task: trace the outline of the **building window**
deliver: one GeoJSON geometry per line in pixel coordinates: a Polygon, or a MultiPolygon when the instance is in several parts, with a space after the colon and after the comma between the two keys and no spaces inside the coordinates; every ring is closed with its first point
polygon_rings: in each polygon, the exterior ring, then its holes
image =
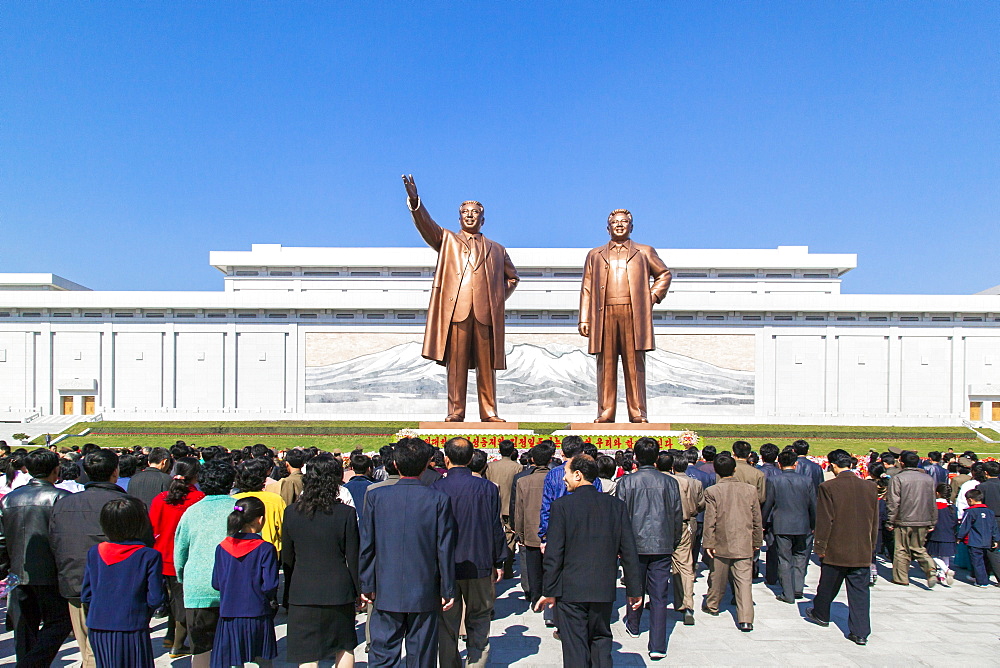
{"type": "Polygon", "coordinates": [[[984,318],[980,317],[963,317],[963,321],[968,322],[982,322],[984,318]]]}
{"type": "Polygon", "coordinates": [[[301,313],[298,317],[305,319],[316,319],[318,318],[318,314],[314,313],[301,313]]]}
{"type": "Polygon", "coordinates": [[[398,313],[396,315],[397,319],[401,319],[414,320],[416,319],[416,314],[412,313],[398,313]]]}
{"type": "Polygon", "coordinates": [[[194,318],[196,314],[192,313],[176,313],[173,315],[177,318],[194,318]]]}
{"type": "Polygon", "coordinates": [[[690,315],[675,315],[673,319],[676,321],[689,321],[694,320],[694,316],[690,315]]]}
{"type": "Polygon", "coordinates": [[[294,272],[281,270],[279,271],[270,271],[269,274],[270,276],[283,277],[292,276],[294,272]]]}
{"type": "Polygon", "coordinates": [[[520,277],[540,277],[544,276],[544,272],[538,271],[522,271],[518,272],[520,277]]]}
{"type": "Polygon", "coordinates": [[[52,316],[58,318],[67,318],[72,316],[72,314],[67,312],[56,312],[52,314],[52,316]]]}
{"type": "Polygon", "coordinates": [[[124,318],[130,318],[134,317],[135,313],[127,313],[121,312],[123,313],[115,313],[114,315],[115,317],[124,318]]]}
{"type": "Polygon", "coordinates": [[[768,273],[764,275],[767,278],[793,278],[793,274],[789,273],[768,273]]]}
{"type": "Polygon", "coordinates": [[[351,271],[349,276],[356,277],[377,277],[381,275],[381,272],[377,271],[351,271]]]}
{"type": "Polygon", "coordinates": [[[143,317],[150,318],[162,318],[164,317],[164,313],[146,313],[143,317]]]}
{"type": "Polygon", "coordinates": [[[949,322],[953,319],[952,318],[948,316],[935,316],[930,319],[934,322],[949,322]]]}
{"type": "Polygon", "coordinates": [[[522,320],[536,320],[540,318],[539,314],[533,313],[523,313],[518,316],[522,320]]]}
{"type": "Polygon", "coordinates": [[[341,272],[337,271],[304,271],[302,275],[309,277],[320,277],[339,276],[341,272]]]}
{"type": "Polygon", "coordinates": [[[805,278],[830,278],[829,274],[825,273],[804,273],[803,276],[805,278]]]}
{"type": "Polygon", "coordinates": [[[287,318],[287,314],[283,313],[270,313],[266,315],[269,318],[287,318]]]}
{"type": "Polygon", "coordinates": [[[550,315],[552,320],[568,320],[572,317],[570,314],[560,313],[550,315]]]}
{"type": "Polygon", "coordinates": [[[206,317],[211,318],[225,318],[227,314],[223,313],[208,313],[206,317]]]}
{"type": "Polygon", "coordinates": [[[900,320],[906,322],[911,322],[918,321],[921,319],[917,316],[902,316],[901,315],[900,320]]]}
{"type": "Polygon", "coordinates": [[[704,272],[679,272],[677,275],[678,278],[708,278],[708,273],[704,272]]]}
{"type": "Polygon", "coordinates": [[[777,315],[772,318],[776,321],[791,321],[795,318],[794,317],[789,315],[777,315]]]}
{"type": "Polygon", "coordinates": [[[814,315],[810,316],[805,316],[805,320],[808,321],[825,321],[827,317],[823,316],[819,316],[814,315]]]}
{"type": "Polygon", "coordinates": [[[745,315],[741,317],[745,321],[758,321],[762,320],[762,316],[758,315],[745,315]]]}
{"type": "Polygon", "coordinates": [[[706,318],[708,320],[718,321],[725,320],[727,316],[721,315],[707,315],[706,318]]]}
{"type": "Polygon", "coordinates": [[[235,273],[236,276],[258,276],[260,272],[251,270],[237,270],[235,273]]]}
{"type": "Polygon", "coordinates": [[[236,315],[239,318],[256,318],[258,314],[252,313],[240,313],[236,315]]]}
{"type": "Polygon", "coordinates": [[[419,271],[391,271],[389,276],[398,277],[420,277],[423,273],[419,271]]]}
{"type": "Polygon", "coordinates": [[[749,273],[719,273],[718,276],[720,278],[755,278],[757,274],[749,273]]]}
{"type": "Polygon", "coordinates": [[[558,271],[553,274],[555,278],[582,278],[583,275],[582,272],[558,272],[558,271]]]}
{"type": "Polygon", "coordinates": [[[885,316],[870,316],[869,318],[868,316],[868,321],[879,322],[884,322],[888,320],[889,319],[885,316]]]}
{"type": "Polygon", "coordinates": [[[351,313],[339,313],[335,314],[335,319],[353,319],[355,318],[355,314],[351,313]]]}
{"type": "Polygon", "coordinates": [[[386,318],[386,314],[382,313],[370,313],[366,314],[366,319],[384,319],[386,318]]]}
{"type": "Polygon", "coordinates": [[[854,316],[838,316],[837,319],[839,321],[855,321],[858,319],[854,316]]]}

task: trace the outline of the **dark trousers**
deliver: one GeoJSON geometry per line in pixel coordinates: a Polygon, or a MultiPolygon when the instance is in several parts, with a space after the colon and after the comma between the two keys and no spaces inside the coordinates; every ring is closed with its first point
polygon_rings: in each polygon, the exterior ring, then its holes
{"type": "Polygon", "coordinates": [[[438,622],[439,614],[437,610],[425,612],[389,612],[376,609],[368,616],[372,642],[368,657],[370,668],[399,666],[404,639],[406,647],[406,667],[411,668],[423,668],[436,666],[438,657],[438,622]]]}
{"type": "Polygon", "coordinates": [[[708,556],[703,554],[702,546],[704,523],[702,519],[697,522],[697,530],[694,538],[692,547],[693,569],[696,576],[698,572],[698,564],[700,560],[708,566],[707,557],[708,556]]]}
{"type": "Polygon", "coordinates": [[[559,631],[562,647],[564,668],[612,668],[612,660],[611,656],[612,644],[611,619],[613,606],[613,602],[565,602],[560,600],[557,604],[559,624],[559,631]]]}
{"type": "Polygon", "coordinates": [[[776,554],[778,579],[781,585],[783,594],[786,598],[792,598],[796,595],[802,595],[809,556],[807,535],[772,535],[772,545],[776,554]]]}
{"type": "Polygon", "coordinates": [[[767,547],[765,554],[765,571],[764,576],[766,584],[770,585],[774,585],[778,583],[778,556],[773,533],[768,531],[765,535],[767,547]]]}
{"type": "Polygon", "coordinates": [[[29,585],[18,585],[11,593],[8,612],[13,623],[17,666],[35,668],[50,665],[54,660],[62,644],[72,632],[72,626],[66,599],[61,596],[56,585],[29,585]]]}
{"type": "MultiPolygon", "coordinates": [[[[544,573],[543,566],[543,556],[540,547],[523,546],[521,554],[524,558],[524,569],[521,576],[527,581],[527,594],[532,607],[542,596],[542,590],[544,573]]],[[[552,608],[546,607],[543,610],[543,619],[551,621],[554,615],[552,608]]]]}
{"type": "Polygon", "coordinates": [[[870,567],[842,567],[821,563],[821,573],[816,595],[813,602],[813,609],[816,617],[824,621],[830,621],[830,606],[846,580],[849,613],[848,626],[849,632],[860,638],[866,638],[871,634],[870,617],[870,593],[869,589],[870,567]]]}
{"type": "Polygon", "coordinates": [[[168,630],[166,637],[173,640],[172,653],[177,654],[181,653],[186,643],[187,637],[186,611],[183,596],[183,586],[176,576],[166,576],[170,599],[169,603],[168,630]]]}
{"type": "MultiPolygon", "coordinates": [[[[668,605],[670,598],[670,587],[672,567],[672,556],[668,555],[639,555],[639,576],[644,585],[644,595],[648,595],[650,603],[650,628],[648,644],[648,652],[666,652],[668,605]]],[[[637,611],[626,605],[626,627],[634,634],[638,634],[643,610],[643,605],[637,611]]]]}
{"type": "MultiPolygon", "coordinates": [[[[977,585],[988,585],[990,582],[987,567],[987,563],[988,555],[990,551],[984,548],[971,547],[968,547],[970,561],[975,580],[977,585]]],[[[1000,579],[1000,574],[997,578],[1000,579]]]]}

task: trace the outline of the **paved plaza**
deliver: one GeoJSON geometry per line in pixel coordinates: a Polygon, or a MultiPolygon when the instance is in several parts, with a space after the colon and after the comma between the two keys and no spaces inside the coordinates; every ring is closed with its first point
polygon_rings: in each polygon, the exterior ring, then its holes
{"type": "MultiPolygon", "coordinates": [[[[915,569],[910,587],[897,586],[882,578],[872,591],[872,635],[867,647],[858,647],[845,639],[847,611],[844,591],[833,606],[831,627],[821,628],[805,622],[801,617],[815,591],[819,570],[811,565],[807,579],[806,599],[794,606],[776,601],[772,592],[761,581],[753,584],[756,617],[752,634],[736,630],[733,607],[714,618],[698,611],[695,627],[682,626],[680,616],[671,614],[667,659],[654,663],[646,657],[646,614],[639,639],[628,638],[620,618],[625,598],[621,587],[614,622],[614,662],[616,666],[677,665],[748,666],[752,665],[817,666],[946,666],[995,665],[1000,648],[1000,591],[995,587],[979,589],[959,580],[950,588],[939,586],[929,591],[915,569]]],[[[547,668],[561,666],[560,644],[544,626],[540,614],[529,612],[516,579],[502,582],[492,627],[490,665],[547,668]]],[[[164,621],[155,619],[153,636],[158,666],[189,667],[189,658],[171,660],[159,643],[164,634],[164,621]]],[[[14,665],[12,633],[0,634],[0,666],[14,665]]],[[[78,666],[79,656],[72,639],[65,646],[54,666],[78,666]]],[[[284,656],[284,613],[278,615],[279,658],[284,656]]],[[[704,571],[695,586],[697,607],[707,588],[704,571]]],[[[361,647],[357,648],[358,666],[368,666],[361,647]]],[[[889,575],[889,567],[879,565],[883,578],[889,575]]],[[[959,570],[960,579],[968,574],[959,570]]],[[[276,666],[290,665],[277,661],[276,666]]]]}

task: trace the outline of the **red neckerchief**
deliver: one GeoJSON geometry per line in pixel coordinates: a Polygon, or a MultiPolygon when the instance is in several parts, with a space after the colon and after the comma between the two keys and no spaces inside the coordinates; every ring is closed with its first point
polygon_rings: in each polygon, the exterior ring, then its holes
{"type": "Polygon", "coordinates": [[[981,504],[975,504],[968,506],[968,509],[977,508],[984,508],[989,507],[985,504],[979,503],[981,504]]]}
{"type": "Polygon", "coordinates": [[[937,501],[936,503],[937,509],[943,509],[947,508],[950,504],[946,502],[941,501],[937,501]]]}
{"type": "Polygon", "coordinates": [[[232,537],[226,537],[220,544],[223,549],[235,558],[242,558],[254,550],[266,541],[255,538],[249,539],[243,539],[232,537]]]}
{"type": "Polygon", "coordinates": [[[103,542],[98,544],[98,551],[100,556],[106,565],[114,565],[129,558],[133,554],[144,547],[142,544],[122,544],[107,542],[103,542]]]}

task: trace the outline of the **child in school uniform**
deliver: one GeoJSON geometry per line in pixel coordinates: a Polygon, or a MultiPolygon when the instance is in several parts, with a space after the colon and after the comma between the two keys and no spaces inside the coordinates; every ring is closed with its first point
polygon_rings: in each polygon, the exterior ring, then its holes
{"type": "Polygon", "coordinates": [[[107,502],[101,510],[100,523],[103,531],[109,540],[94,546],[88,551],[81,592],[81,600],[87,611],[88,636],[97,668],[116,668],[123,666],[138,668],[153,668],[154,658],[150,637],[149,624],[153,612],[167,600],[163,583],[161,554],[144,545],[141,538],[149,532],[149,521],[145,505],[135,497],[123,496],[107,502]]]}
{"type": "Polygon", "coordinates": [[[943,483],[936,486],[937,523],[928,535],[926,546],[927,552],[933,559],[938,568],[937,576],[939,583],[949,586],[953,585],[955,572],[952,568],[952,562],[957,552],[957,535],[958,523],[956,509],[949,501],[951,488],[948,483],[943,483]]]}
{"type": "Polygon", "coordinates": [[[228,535],[216,549],[212,586],[220,592],[219,620],[210,660],[211,668],[232,668],[252,661],[260,666],[270,666],[277,653],[273,616],[277,606],[277,591],[279,584],[277,554],[274,545],[262,539],[260,533],[265,521],[265,504],[257,497],[245,497],[235,501],[235,505],[227,520],[228,535]]]}
{"type": "Polygon", "coordinates": [[[989,586],[986,550],[996,549],[1000,543],[1000,529],[998,529],[995,515],[983,502],[984,496],[982,491],[975,487],[966,491],[966,498],[969,504],[964,514],[958,533],[958,538],[967,544],[971,563],[975,579],[975,586],[980,588],[989,586]]]}

